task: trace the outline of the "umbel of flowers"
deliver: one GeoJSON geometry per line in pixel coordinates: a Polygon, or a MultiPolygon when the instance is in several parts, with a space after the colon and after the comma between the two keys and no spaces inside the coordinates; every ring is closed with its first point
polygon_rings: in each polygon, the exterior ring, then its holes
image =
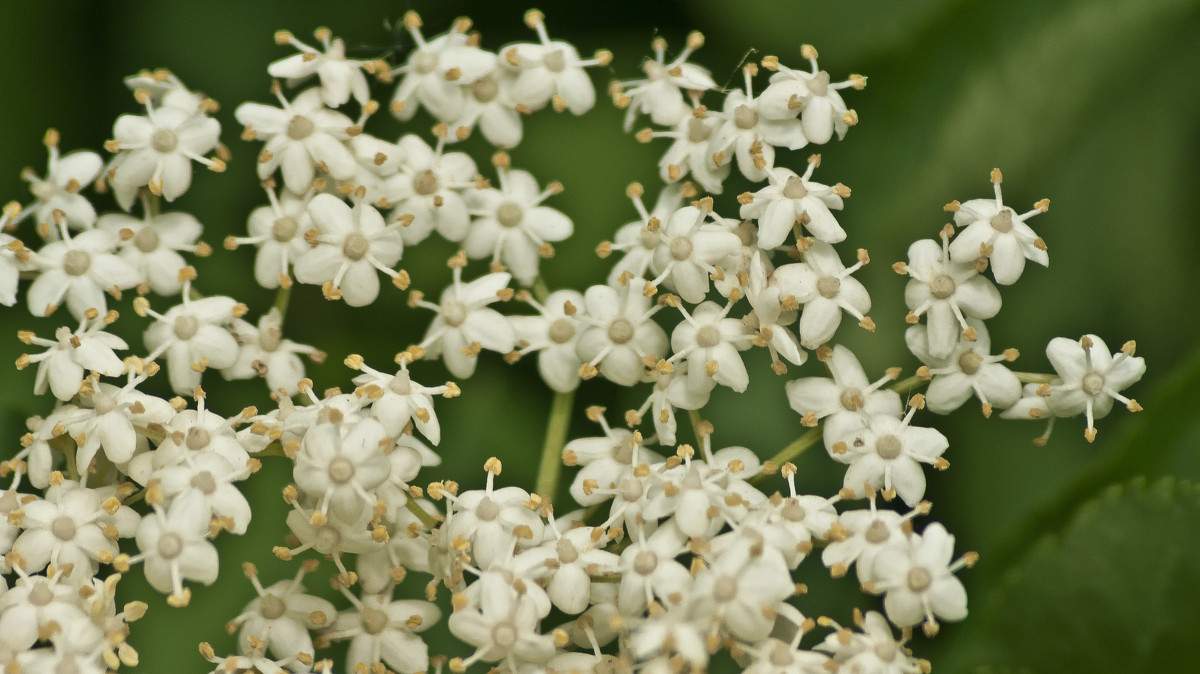
{"type": "Polygon", "coordinates": [[[581,288],[547,289],[538,268],[575,229],[559,186],[515,167],[509,153],[542,108],[582,115],[596,102],[588,66],[609,64],[608,51],[584,59],[571,43],[551,38],[541,12],[524,17],[537,39],[488,51],[467,19],[430,38],[413,12],[403,19],[414,45],[402,63],[353,59],[327,29],[317,30],[317,48],[281,31],[276,42],[299,51],[270,65],[274,103],[237,106],[243,141],[255,143],[265,202],[225,247],[255,246],[254,280],[279,292],[275,307],[257,314],[233,297],[202,295],[188,257],[212,253],[194,216],[172,209],[191,184],[195,164],[220,172],[229,158],[211,101],[162,70],[126,79],[143,111],[116,120],[107,162],[92,151],[61,153],[58,133],[47,132],[48,172],[26,174],[33,201],[3,208],[0,239],[0,302],[66,321],[49,337],[22,330],[34,393],[53,396],[0,468],[9,485],[0,496],[0,662],[7,671],[103,672],[137,664],[135,622],[148,606],[118,601],[118,580],[137,567],[173,607],[187,606],[194,586],[217,580],[219,539],[244,533],[255,511],[237,488],[267,461],[291,461],[293,481],[283,492],[291,510],[273,554],[296,565],[294,577],[265,580],[246,563],[257,597],[229,622],[239,646],[226,655],[203,643],[199,652],[221,672],[460,671],[484,662],[503,672],[699,672],[722,650],[749,672],[916,672],[930,668],[907,647],[914,626],[933,637],[941,622],[965,619],[968,599],[956,573],[976,561],[939,522],[926,522],[925,469],[947,469],[948,440],[927,422],[976,398],[985,416],[1048,420],[1084,415],[1087,440],[1115,402],[1139,410],[1122,392],[1146,370],[1130,341],[1114,354],[1098,335],[1049,340],[1051,374],[1013,372],[1016,349],[994,350],[985,323],[1001,310],[1000,287],[1017,282],[1028,261],[1047,266],[1047,244],[1028,224],[1049,202],[1024,210],[1004,203],[999,169],[991,174],[994,196],[947,204],[955,223],[912,245],[895,272],[907,276],[908,347],[922,364],[909,379],[897,367],[870,376],[852,351],[836,341],[844,321],[873,332],[870,294],[852,274],[871,261],[866,249],[840,250],[853,236],[838,219],[852,191],[822,175],[816,147],[842,138],[860,120],[842,96],[867,84],[865,76],[831,77],[807,45],[795,70],[772,56],[743,66],[744,86],[722,93],[704,68],[688,61],[704,40],[694,32],[674,57],[659,38],[638,79],[611,84],[610,94],[644,142],[662,142],[661,186],[627,188],[636,217],[596,249],[614,265],[604,282],[581,288]],[[427,362],[438,358],[459,381],[470,379],[489,351],[512,363],[530,356],[555,396],[537,485],[506,485],[501,456],[487,460],[485,488],[465,491],[442,467],[441,425],[470,403],[470,383],[418,383],[427,362]],[[320,361],[325,353],[285,338],[286,304],[295,284],[317,285],[326,298],[360,308],[418,282],[399,266],[412,247],[435,235],[460,245],[448,287],[407,292],[413,317],[429,317],[421,343],[402,347],[392,366],[341,353],[354,385],[318,394],[301,356],[320,361]],[[748,389],[747,357],[768,358],[786,384],[800,438],[775,457],[721,439],[703,414],[714,388],[748,389]],[[850,626],[806,614],[797,570],[810,559],[837,579],[852,573],[869,598],[850,626]],[[274,394],[271,409],[209,407],[202,385],[213,369],[229,379],[263,379],[274,394]],[[846,470],[843,482],[816,495],[796,491],[799,454],[819,442],[846,470]],[[406,121],[423,109],[438,122],[429,138],[413,130],[392,142],[366,130],[381,108],[406,121]],[[608,412],[583,383],[596,377],[639,390],[645,402],[621,415],[608,412]],[[119,315],[128,306],[144,325],[143,344],[133,346],[106,331],[119,315]],[[421,634],[442,619],[462,645],[431,658],[421,634]],[[567,421],[578,388],[597,430],[567,442],[567,421]],[[304,578],[325,563],[335,567],[336,602],[307,592],[304,578]],[[488,165],[453,147],[476,132],[497,148],[488,165]],[[163,370],[176,397],[166,400],[138,389],[163,370]],[[756,189],[725,197],[722,189],[734,168],[756,189]],[[412,573],[426,580],[423,596],[404,596],[397,587],[412,573]],[[391,85],[389,102],[377,102],[367,76],[391,85]],[[348,641],[345,663],[326,659],[323,648],[348,641]],[[574,470],[565,499],[556,501],[562,464],[574,470]],[[689,416],[694,443],[682,442],[679,415],[689,416]],[[96,216],[108,191],[121,211],[96,216]]]}

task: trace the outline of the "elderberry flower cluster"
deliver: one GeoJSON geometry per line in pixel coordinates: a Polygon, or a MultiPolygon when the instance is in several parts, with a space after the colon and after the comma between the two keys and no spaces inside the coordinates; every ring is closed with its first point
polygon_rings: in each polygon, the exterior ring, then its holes
{"type": "Polygon", "coordinates": [[[539,267],[575,229],[561,190],[512,164],[527,116],[543,108],[583,115],[596,103],[589,67],[612,62],[607,50],[583,59],[575,45],[550,37],[543,14],[524,15],[537,40],[487,50],[467,19],[430,38],[413,11],[403,18],[414,45],[402,62],[348,57],[345,41],[320,28],[316,48],[281,30],[275,42],[299,51],[268,66],[276,105],[248,102],[235,108],[243,142],[255,143],[265,201],[224,247],[254,246],[254,281],[277,292],[276,306],[247,321],[251,308],[233,297],[201,294],[189,258],[212,253],[194,216],[162,209],[187,193],[196,161],[219,173],[230,159],[212,102],[161,69],[126,79],[145,114],[117,118],[107,164],[94,152],[60,154],[58,133],[46,133],[47,176],[26,174],[34,201],[3,207],[0,231],[30,223],[36,239],[0,233],[0,303],[52,317],[63,302],[74,320],[45,338],[23,330],[18,370],[37,364],[32,390],[54,396],[0,470],[12,483],[0,496],[0,664],[14,671],[109,671],[138,663],[128,627],[148,606],[116,603],[117,581],[136,566],[173,607],[187,606],[194,586],[217,581],[221,532],[243,535],[256,511],[238,488],[268,461],[289,461],[286,527],[272,553],[298,566],[294,576],[265,583],[253,562],[243,568],[257,596],[227,624],[239,645],[226,657],[204,642],[199,653],[220,672],[461,671],[482,662],[501,672],[704,671],[722,649],[750,672],[929,671],[907,646],[915,626],[934,637],[941,622],[965,619],[968,599],[956,573],[975,563],[940,522],[915,523],[928,514],[925,466],[946,470],[949,442],[923,416],[950,413],[975,396],[987,417],[1050,419],[1085,414],[1087,440],[1115,402],[1141,409],[1121,393],[1146,371],[1131,341],[1113,355],[1099,336],[1051,340],[1046,351],[1055,374],[1012,372],[1015,348],[993,355],[986,325],[1029,260],[1047,266],[1046,244],[1027,224],[1049,201],[1021,214],[1003,203],[1000,171],[993,171],[994,198],[954,202],[939,239],[917,241],[894,270],[909,277],[907,346],[923,365],[907,380],[896,367],[873,379],[853,351],[836,341],[844,320],[873,333],[872,297],[853,274],[871,261],[867,249],[839,250],[855,229],[842,213],[852,190],[819,174],[820,153],[797,166],[788,152],[841,140],[860,120],[841,95],[866,86],[860,74],[836,82],[806,44],[797,70],[771,55],[742,67],[744,87],[722,93],[706,69],[688,61],[705,40],[695,32],[673,59],[659,37],[638,78],[608,87],[629,131],[643,115],[651,121],[638,140],[668,139],[652,208],[640,183],[626,189],[637,216],[596,247],[613,265],[603,282],[578,288],[546,288],[539,267]],[[487,351],[512,364],[531,356],[555,399],[537,485],[503,485],[501,457],[487,460],[483,488],[464,489],[468,474],[429,479],[455,462],[455,448],[441,446],[443,423],[470,402],[470,384],[416,382],[434,359],[459,380],[470,379],[487,351]],[[319,286],[325,299],[367,308],[386,291],[379,274],[408,294],[409,320],[429,320],[420,343],[398,347],[394,367],[341,353],[353,385],[318,393],[299,356],[322,362],[324,352],[285,338],[286,307],[296,284],[319,286]],[[806,374],[785,384],[803,436],[769,459],[756,447],[720,445],[703,412],[716,388],[750,389],[749,357],[766,357],[777,376],[819,362],[829,375],[806,374]],[[802,563],[816,558],[832,578],[854,576],[877,610],[854,610],[854,628],[804,612],[802,563]],[[586,408],[599,433],[566,441],[573,396],[599,396],[583,383],[599,378],[639,392],[616,426],[599,403],[586,408]],[[427,296],[399,264],[434,233],[461,248],[448,261],[453,281],[427,296]],[[272,393],[271,408],[211,409],[202,385],[211,368],[232,380],[262,378],[272,393]],[[393,141],[370,134],[366,126],[381,108],[368,77],[391,87],[389,112],[406,123],[423,110],[436,121],[431,140],[412,130],[393,141]],[[819,442],[845,470],[842,482],[813,495],[797,491],[801,452],[819,442]],[[140,346],[106,332],[119,316],[110,299],[146,320],[140,346]],[[461,644],[451,653],[431,655],[422,634],[442,619],[461,644]],[[477,131],[496,149],[487,168],[452,146],[477,131]],[[330,560],[335,594],[310,593],[304,580],[330,560]],[[173,398],[140,390],[164,368],[173,398]],[[94,201],[110,190],[120,211],[99,215],[94,201]],[[718,202],[727,181],[750,185],[728,203],[718,202]],[[346,641],[346,662],[334,663],[320,651],[346,641]],[[422,597],[404,595],[414,572],[425,582],[422,597]],[[689,418],[696,443],[681,441],[680,413],[689,418]],[[572,469],[569,486],[558,487],[560,467],[572,469]],[[437,414],[435,401],[464,398],[437,414]]]}

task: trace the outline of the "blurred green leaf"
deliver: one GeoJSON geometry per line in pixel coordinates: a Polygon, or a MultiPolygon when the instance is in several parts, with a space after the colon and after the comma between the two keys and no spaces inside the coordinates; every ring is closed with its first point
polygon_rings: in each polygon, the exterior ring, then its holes
{"type": "Polygon", "coordinates": [[[1025,666],[1040,672],[1142,672],[1167,671],[1194,661],[1195,626],[1200,624],[1200,606],[1188,590],[1200,585],[1200,487],[1170,478],[1149,485],[1141,478],[1122,486],[1113,487],[1083,506],[1060,536],[1044,540],[1030,554],[1024,564],[1010,574],[981,617],[994,644],[1014,666],[1025,666]]]}

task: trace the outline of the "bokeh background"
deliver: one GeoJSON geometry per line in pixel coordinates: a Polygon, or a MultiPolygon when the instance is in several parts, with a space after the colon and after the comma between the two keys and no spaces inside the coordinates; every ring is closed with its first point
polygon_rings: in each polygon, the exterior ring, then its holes
{"type": "MultiPolygon", "coordinates": [[[[592,71],[601,102],[582,119],[543,111],[526,120],[526,141],[511,153],[515,165],[567,187],[551,204],[575,219],[576,233],[543,268],[551,288],[601,283],[607,268],[592,249],[635,215],[623,191],[635,179],[657,193],[655,162],[665,145],[641,145],[620,130],[622,115],[602,95],[610,79],[635,77],[652,38],[661,34],[676,48],[694,28],[708,36],[695,61],[711,69],[718,83],[738,87],[741,61],[771,54],[800,67],[799,44],[813,43],[836,80],[856,71],[870,76],[867,90],[846,95],[862,121],[843,141],[826,146],[817,179],[854,188],[840,220],[850,234],[847,246],[869,248],[874,263],[858,274],[872,292],[876,335],[844,326],[837,339],[855,349],[871,374],[898,364],[910,374],[918,364],[903,348],[903,282],[888,269],[917,238],[937,236],[944,202],[990,196],[989,170],[1003,168],[1006,201],[1018,207],[1048,196],[1053,207],[1032,224],[1050,245],[1050,269],[1031,267],[1018,285],[1004,289],[1004,309],[989,325],[996,348],[1020,348],[1019,369],[1046,372],[1044,345],[1051,337],[1096,333],[1114,348],[1133,338],[1150,371],[1130,392],[1147,409],[1136,417],[1119,408],[1102,423],[1096,444],[1083,441],[1081,420],[1063,420],[1045,448],[1031,444],[1041,424],[984,420],[971,405],[948,418],[920,417],[949,436],[951,470],[928,475],[934,517],[956,534],[958,551],[979,550],[981,563],[962,574],[973,614],[932,640],[917,636],[910,646],[940,671],[1159,671],[1168,666],[1194,667],[1194,635],[1200,627],[1200,502],[1189,480],[1200,479],[1200,353],[1197,348],[1200,229],[1200,0],[1017,0],[1001,3],[935,0],[568,2],[541,2],[552,35],[573,41],[584,54],[606,47],[616,55],[610,69],[592,71]]],[[[420,11],[431,35],[462,14],[474,19],[488,49],[530,38],[519,4],[504,2],[220,2],[0,3],[0,119],[0,201],[30,198],[17,176],[22,166],[44,170],[43,132],[52,125],[62,133],[63,149],[100,149],[118,115],[139,110],[120,79],[143,68],[168,67],[222,104],[223,139],[235,155],[225,175],[198,172],[193,189],[173,206],[196,213],[217,253],[197,264],[204,293],[235,295],[259,315],[273,299],[251,281],[252,252],[220,249],[224,236],[243,233],[248,212],[265,201],[252,173],[258,146],[240,141],[232,110],[243,101],[271,102],[266,64],[290,53],[271,38],[282,27],[305,39],[322,24],[346,39],[356,57],[403,56],[411,40],[394,26],[408,8],[420,11]]],[[[220,538],[224,570],[217,586],[196,589],[192,607],[177,612],[147,588],[136,569],[121,586],[152,607],[131,638],[143,657],[139,671],[208,672],[195,649],[201,639],[231,651],[223,626],[254,594],[239,572],[241,561],[256,561],[268,583],[291,573],[269,553],[282,539],[284,464],[276,460],[246,485],[257,508],[250,536],[220,538]]],[[[532,359],[513,368],[487,357],[461,398],[439,404],[445,466],[427,474],[478,486],[488,455],[505,461],[504,481],[532,486],[550,395],[537,381],[532,359]]],[[[350,385],[341,360],[352,351],[379,365],[420,337],[431,316],[406,307],[399,291],[360,311],[322,300],[316,287],[301,287],[293,294],[286,332],[331,354],[327,365],[309,370],[319,388],[350,385]]],[[[762,352],[751,352],[752,384],[746,395],[716,395],[704,415],[716,424],[718,444],[743,444],[768,457],[803,431],[782,394],[785,378],[822,374],[815,362],[776,378],[762,352]]],[[[849,580],[830,582],[820,568],[805,566],[803,611],[848,623],[850,606],[879,607],[849,580]]],[[[26,416],[49,411],[50,400],[31,398],[32,371],[0,376],[0,442],[15,450],[26,416]]],[[[451,246],[431,240],[405,254],[416,288],[438,290],[447,280],[451,246]]],[[[594,433],[581,408],[599,402],[619,411],[638,404],[640,396],[592,382],[579,392],[570,437],[594,433]]],[[[22,306],[0,310],[0,361],[11,363],[21,351],[17,329],[51,333],[56,322],[31,318],[22,306]]],[[[801,488],[831,494],[840,484],[841,470],[818,451],[801,457],[801,488]]],[[[211,407],[228,414],[267,398],[257,384],[226,385],[207,381],[211,407]]],[[[383,113],[366,126],[376,135],[429,134],[430,120],[422,116],[405,128],[383,113]]],[[[118,331],[134,340],[144,326],[125,301],[118,331]]],[[[430,631],[431,653],[454,652],[441,627],[430,631]]],[[[424,364],[417,379],[438,382],[445,373],[424,364]]],[[[467,144],[486,173],[488,148],[467,144]]],[[[779,160],[802,168],[807,151],[779,160]]],[[[735,186],[716,207],[732,212],[735,186]]]]}

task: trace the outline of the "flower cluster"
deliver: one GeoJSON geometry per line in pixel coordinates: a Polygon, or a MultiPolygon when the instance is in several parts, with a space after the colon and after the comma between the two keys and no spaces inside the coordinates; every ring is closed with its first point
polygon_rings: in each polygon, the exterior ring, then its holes
{"type": "Polygon", "coordinates": [[[45,350],[18,358],[18,369],[37,364],[33,392],[53,395],[55,408],[30,420],[19,451],[0,466],[13,483],[0,497],[0,664],[17,669],[99,672],[137,664],[126,626],[147,611],[145,603],[115,604],[117,580],[136,565],[172,607],[189,604],[192,584],[217,581],[219,534],[244,535],[255,511],[237,487],[268,461],[289,461],[287,532],[273,554],[300,567],[292,578],[264,585],[254,564],[243,567],[257,595],[228,625],[239,645],[228,657],[203,643],[200,654],[222,672],[422,671],[493,663],[498,671],[703,671],[722,649],[751,672],[929,671],[906,645],[918,624],[927,637],[967,615],[967,594],[955,573],[977,561],[974,552],[954,557],[954,536],[927,516],[925,465],[944,471],[949,442],[918,415],[949,413],[977,396],[985,416],[1050,419],[1085,414],[1087,440],[1115,402],[1141,409],[1121,392],[1146,371],[1131,341],[1113,356],[1099,336],[1051,340],[1046,352],[1055,374],[1013,373],[1014,348],[993,355],[985,323],[1002,308],[998,289],[1018,280],[1028,260],[1047,266],[1046,244],[1027,224],[1049,201],[1021,214],[1003,203],[1000,171],[992,172],[995,197],[947,204],[955,219],[936,240],[917,241],[894,270],[909,277],[907,346],[923,364],[908,380],[894,367],[872,380],[853,351],[835,341],[845,319],[872,333],[871,296],[853,274],[871,261],[865,248],[844,255],[847,186],[818,177],[819,153],[794,170],[785,151],[829,144],[859,122],[839,92],[866,87],[860,74],[835,83],[810,45],[800,49],[808,68],[792,70],[773,55],[743,66],[744,87],[722,95],[708,71],[687,61],[705,40],[696,32],[670,61],[665,40],[656,38],[640,79],[614,83],[609,90],[629,129],[644,115],[656,126],[637,133],[638,140],[669,139],[652,208],[640,183],[626,189],[637,217],[596,248],[613,265],[604,282],[581,288],[546,288],[539,267],[575,229],[555,197],[562,189],[512,165],[526,115],[543,108],[583,115],[596,101],[587,67],[612,61],[605,50],[586,60],[571,43],[551,39],[541,12],[524,16],[537,40],[486,51],[467,19],[428,39],[415,12],[403,19],[415,45],[402,63],[348,58],[345,42],[320,28],[318,49],[281,30],[275,41],[299,51],[268,66],[278,106],[244,102],[235,112],[245,142],[260,142],[256,164],[267,202],[249,214],[246,236],[228,236],[224,247],[255,246],[254,280],[277,293],[275,306],[250,323],[250,307],[230,296],[202,296],[187,257],[212,253],[194,216],[160,210],[190,187],[193,160],[219,172],[228,160],[212,100],[192,92],[166,70],[127,79],[145,113],[116,120],[108,165],[92,152],[60,154],[58,134],[47,133],[48,175],[27,175],[34,202],[3,207],[0,231],[31,220],[40,245],[0,233],[0,303],[15,305],[21,287],[32,314],[51,317],[64,301],[75,322],[47,338],[22,330],[20,340],[45,350]],[[444,467],[436,399],[462,395],[458,383],[424,386],[412,378],[436,359],[459,381],[471,378],[488,351],[513,364],[530,355],[555,398],[538,485],[501,485],[502,459],[489,458],[482,489],[427,475],[444,467]],[[393,370],[346,353],[354,386],[317,393],[299,355],[321,362],[325,353],[284,338],[287,303],[297,281],[352,307],[369,307],[383,294],[380,273],[408,295],[408,307],[433,312],[422,340],[399,351],[393,370]],[[703,410],[718,386],[744,393],[752,383],[745,359],[757,347],[780,376],[816,360],[829,372],[788,381],[787,397],[805,434],[768,460],[745,446],[717,446],[703,410]],[[810,558],[882,599],[881,611],[854,612],[855,629],[804,614],[800,566],[810,558]],[[619,427],[598,404],[587,409],[600,434],[566,441],[573,395],[596,377],[641,391],[619,427]],[[429,300],[400,265],[406,251],[434,234],[461,247],[449,260],[453,281],[429,300]],[[230,379],[262,378],[273,393],[271,409],[210,410],[202,384],[210,368],[230,379]],[[432,141],[410,132],[393,141],[368,134],[365,126],[380,109],[367,75],[393,87],[389,111],[404,122],[423,110],[436,121],[432,141]],[[818,441],[845,470],[841,485],[813,495],[797,491],[798,455],[818,441]],[[140,349],[106,331],[119,317],[109,298],[148,320],[140,349]],[[443,618],[463,646],[446,660],[431,656],[421,634],[443,618]],[[496,148],[487,177],[472,156],[449,148],[477,131],[496,148]],[[332,562],[333,598],[307,591],[304,579],[322,566],[315,554],[332,562]],[[99,215],[83,188],[93,182],[125,212],[99,215]],[[163,368],[175,397],[168,399],[140,389],[163,368]],[[405,598],[401,585],[412,572],[426,579],[424,597],[405,598]],[[318,651],[344,640],[348,661],[337,666],[318,651]],[[719,205],[727,180],[751,186],[719,205]],[[680,411],[689,418],[695,443],[682,442],[680,411]],[[147,294],[180,298],[160,312],[147,294]],[[557,488],[560,466],[575,470],[568,488],[557,488]]]}

